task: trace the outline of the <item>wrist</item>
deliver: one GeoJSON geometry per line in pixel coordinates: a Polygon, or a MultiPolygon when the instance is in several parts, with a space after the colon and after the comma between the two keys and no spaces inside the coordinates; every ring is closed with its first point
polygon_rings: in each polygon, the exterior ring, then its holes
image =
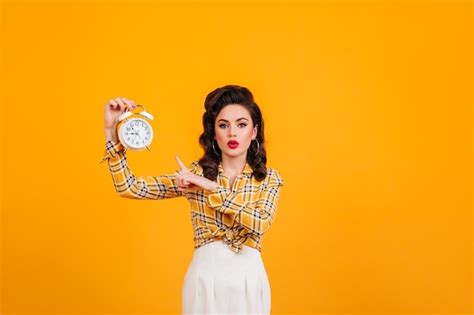
{"type": "Polygon", "coordinates": [[[114,129],[110,128],[105,128],[104,131],[105,137],[107,141],[109,140],[114,142],[118,142],[118,138],[114,129]]]}
{"type": "Polygon", "coordinates": [[[216,182],[212,181],[211,180],[208,188],[209,191],[212,191],[218,188],[219,186],[220,185],[216,182]]]}

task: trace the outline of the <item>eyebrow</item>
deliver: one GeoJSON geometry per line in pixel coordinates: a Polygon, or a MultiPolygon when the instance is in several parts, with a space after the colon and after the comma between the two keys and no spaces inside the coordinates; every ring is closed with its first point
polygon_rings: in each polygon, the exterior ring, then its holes
{"type": "MultiPolygon", "coordinates": [[[[243,117],[240,118],[235,121],[243,120],[241,119],[249,120],[247,118],[243,117]]],[[[228,122],[228,121],[224,119],[220,119],[217,121],[222,121],[220,120],[227,122],[228,122]]]]}

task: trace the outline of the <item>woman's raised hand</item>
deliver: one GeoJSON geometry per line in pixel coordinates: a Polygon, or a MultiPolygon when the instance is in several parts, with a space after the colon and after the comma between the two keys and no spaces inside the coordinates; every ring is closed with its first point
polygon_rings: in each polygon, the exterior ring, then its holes
{"type": "Polygon", "coordinates": [[[107,130],[115,130],[116,126],[118,122],[118,117],[128,109],[130,111],[137,107],[136,103],[132,100],[122,97],[116,97],[118,98],[110,99],[105,106],[104,111],[104,128],[107,130]]]}
{"type": "Polygon", "coordinates": [[[176,160],[179,165],[181,169],[178,174],[176,178],[177,185],[179,189],[184,190],[200,190],[204,189],[207,190],[211,190],[219,185],[217,183],[206,178],[195,174],[190,172],[185,165],[176,154],[176,160]]]}

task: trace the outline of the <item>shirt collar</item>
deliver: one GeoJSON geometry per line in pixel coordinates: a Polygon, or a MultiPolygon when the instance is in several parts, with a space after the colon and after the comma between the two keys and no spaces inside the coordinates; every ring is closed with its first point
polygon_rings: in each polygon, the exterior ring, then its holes
{"type": "MultiPolygon", "coordinates": [[[[246,162],[245,166],[242,172],[244,174],[252,174],[253,170],[251,166],[250,166],[248,162],[246,162]]],[[[219,174],[223,174],[224,172],[224,170],[222,166],[221,161],[218,165],[218,170],[219,174]]]]}

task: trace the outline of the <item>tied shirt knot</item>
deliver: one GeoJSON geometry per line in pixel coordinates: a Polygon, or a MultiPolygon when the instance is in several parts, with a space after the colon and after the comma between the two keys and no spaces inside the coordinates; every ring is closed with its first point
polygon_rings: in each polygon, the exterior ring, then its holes
{"type": "Polygon", "coordinates": [[[229,228],[221,228],[214,231],[212,235],[216,237],[222,237],[224,241],[229,247],[233,251],[237,253],[242,253],[243,248],[243,244],[248,237],[248,233],[240,226],[229,228]]]}

